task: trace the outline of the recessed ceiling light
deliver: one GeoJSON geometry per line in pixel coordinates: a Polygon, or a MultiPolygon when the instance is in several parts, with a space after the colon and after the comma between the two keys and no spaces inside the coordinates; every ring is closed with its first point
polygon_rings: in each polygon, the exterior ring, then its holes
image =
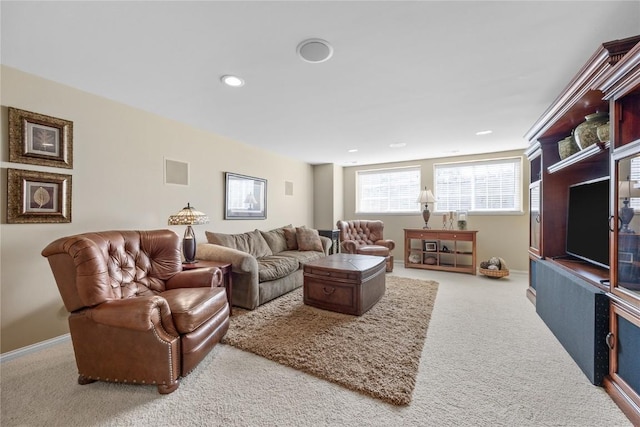
{"type": "Polygon", "coordinates": [[[221,77],[221,81],[226,85],[232,87],[239,87],[243,86],[245,82],[242,78],[236,76],[230,75],[225,75],[221,77]]]}
{"type": "Polygon", "coordinates": [[[491,134],[494,131],[490,130],[483,130],[485,131],[480,131],[476,132],[476,135],[479,136],[491,134]]]}
{"type": "Polygon", "coordinates": [[[389,147],[394,148],[401,148],[406,146],[406,143],[393,143],[389,145],[389,147]]]}
{"type": "Polygon", "coordinates": [[[320,39],[308,39],[300,43],[297,47],[297,52],[301,59],[307,62],[314,63],[320,63],[329,60],[333,53],[333,48],[327,41],[320,39]]]}
{"type": "Polygon", "coordinates": [[[348,151],[349,153],[353,153],[358,152],[358,149],[349,149],[348,151]]]}

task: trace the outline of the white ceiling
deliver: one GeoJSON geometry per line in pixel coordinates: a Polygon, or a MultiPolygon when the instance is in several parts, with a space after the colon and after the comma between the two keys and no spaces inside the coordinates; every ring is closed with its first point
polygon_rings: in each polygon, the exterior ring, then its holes
{"type": "Polygon", "coordinates": [[[1,63],[234,139],[313,164],[360,165],[526,148],[523,136],[602,42],[640,34],[640,1],[533,1],[294,1],[56,2],[1,2],[1,63]],[[301,60],[296,53],[297,44],[308,38],[323,38],[334,46],[333,58],[315,65],[301,60]],[[243,88],[224,87],[218,78],[225,74],[237,74],[247,81],[243,88]],[[491,135],[475,136],[476,131],[493,130],[491,135]],[[389,148],[391,143],[406,143],[405,148],[389,148]]]}

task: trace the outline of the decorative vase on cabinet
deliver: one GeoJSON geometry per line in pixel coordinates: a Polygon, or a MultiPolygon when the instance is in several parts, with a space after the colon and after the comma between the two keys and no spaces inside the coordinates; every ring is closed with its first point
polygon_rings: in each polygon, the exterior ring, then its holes
{"type": "Polygon", "coordinates": [[[609,116],[607,112],[597,112],[586,116],[585,117],[585,121],[575,128],[574,135],[576,142],[581,149],[585,149],[587,147],[599,142],[597,131],[598,127],[609,120],[609,116]]]}
{"type": "Polygon", "coordinates": [[[597,127],[597,135],[600,142],[604,144],[605,143],[610,141],[610,124],[608,120],[607,122],[597,127]]]}
{"type": "Polygon", "coordinates": [[[562,160],[580,151],[580,147],[576,143],[573,133],[571,135],[563,139],[558,142],[558,150],[561,160],[562,160]]]}
{"type": "Polygon", "coordinates": [[[458,211],[457,212],[457,225],[459,230],[467,230],[467,211],[465,210],[460,210],[458,211]]]}

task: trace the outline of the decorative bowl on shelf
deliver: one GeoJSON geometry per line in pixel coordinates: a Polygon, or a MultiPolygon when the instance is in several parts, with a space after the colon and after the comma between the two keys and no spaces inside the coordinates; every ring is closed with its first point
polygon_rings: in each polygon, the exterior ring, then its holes
{"type": "Polygon", "coordinates": [[[408,259],[410,263],[416,264],[420,263],[421,259],[421,255],[416,253],[409,255],[408,259]]]}
{"type": "Polygon", "coordinates": [[[435,265],[437,264],[437,260],[436,257],[432,256],[426,256],[424,260],[424,264],[431,265],[435,265]]]}

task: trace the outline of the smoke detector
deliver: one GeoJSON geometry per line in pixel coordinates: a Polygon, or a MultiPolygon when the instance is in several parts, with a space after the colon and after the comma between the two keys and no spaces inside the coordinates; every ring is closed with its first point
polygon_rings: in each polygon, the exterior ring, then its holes
{"type": "Polygon", "coordinates": [[[320,39],[306,39],[297,46],[297,53],[305,62],[314,63],[320,63],[329,60],[333,54],[333,48],[327,41],[320,39]]]}

